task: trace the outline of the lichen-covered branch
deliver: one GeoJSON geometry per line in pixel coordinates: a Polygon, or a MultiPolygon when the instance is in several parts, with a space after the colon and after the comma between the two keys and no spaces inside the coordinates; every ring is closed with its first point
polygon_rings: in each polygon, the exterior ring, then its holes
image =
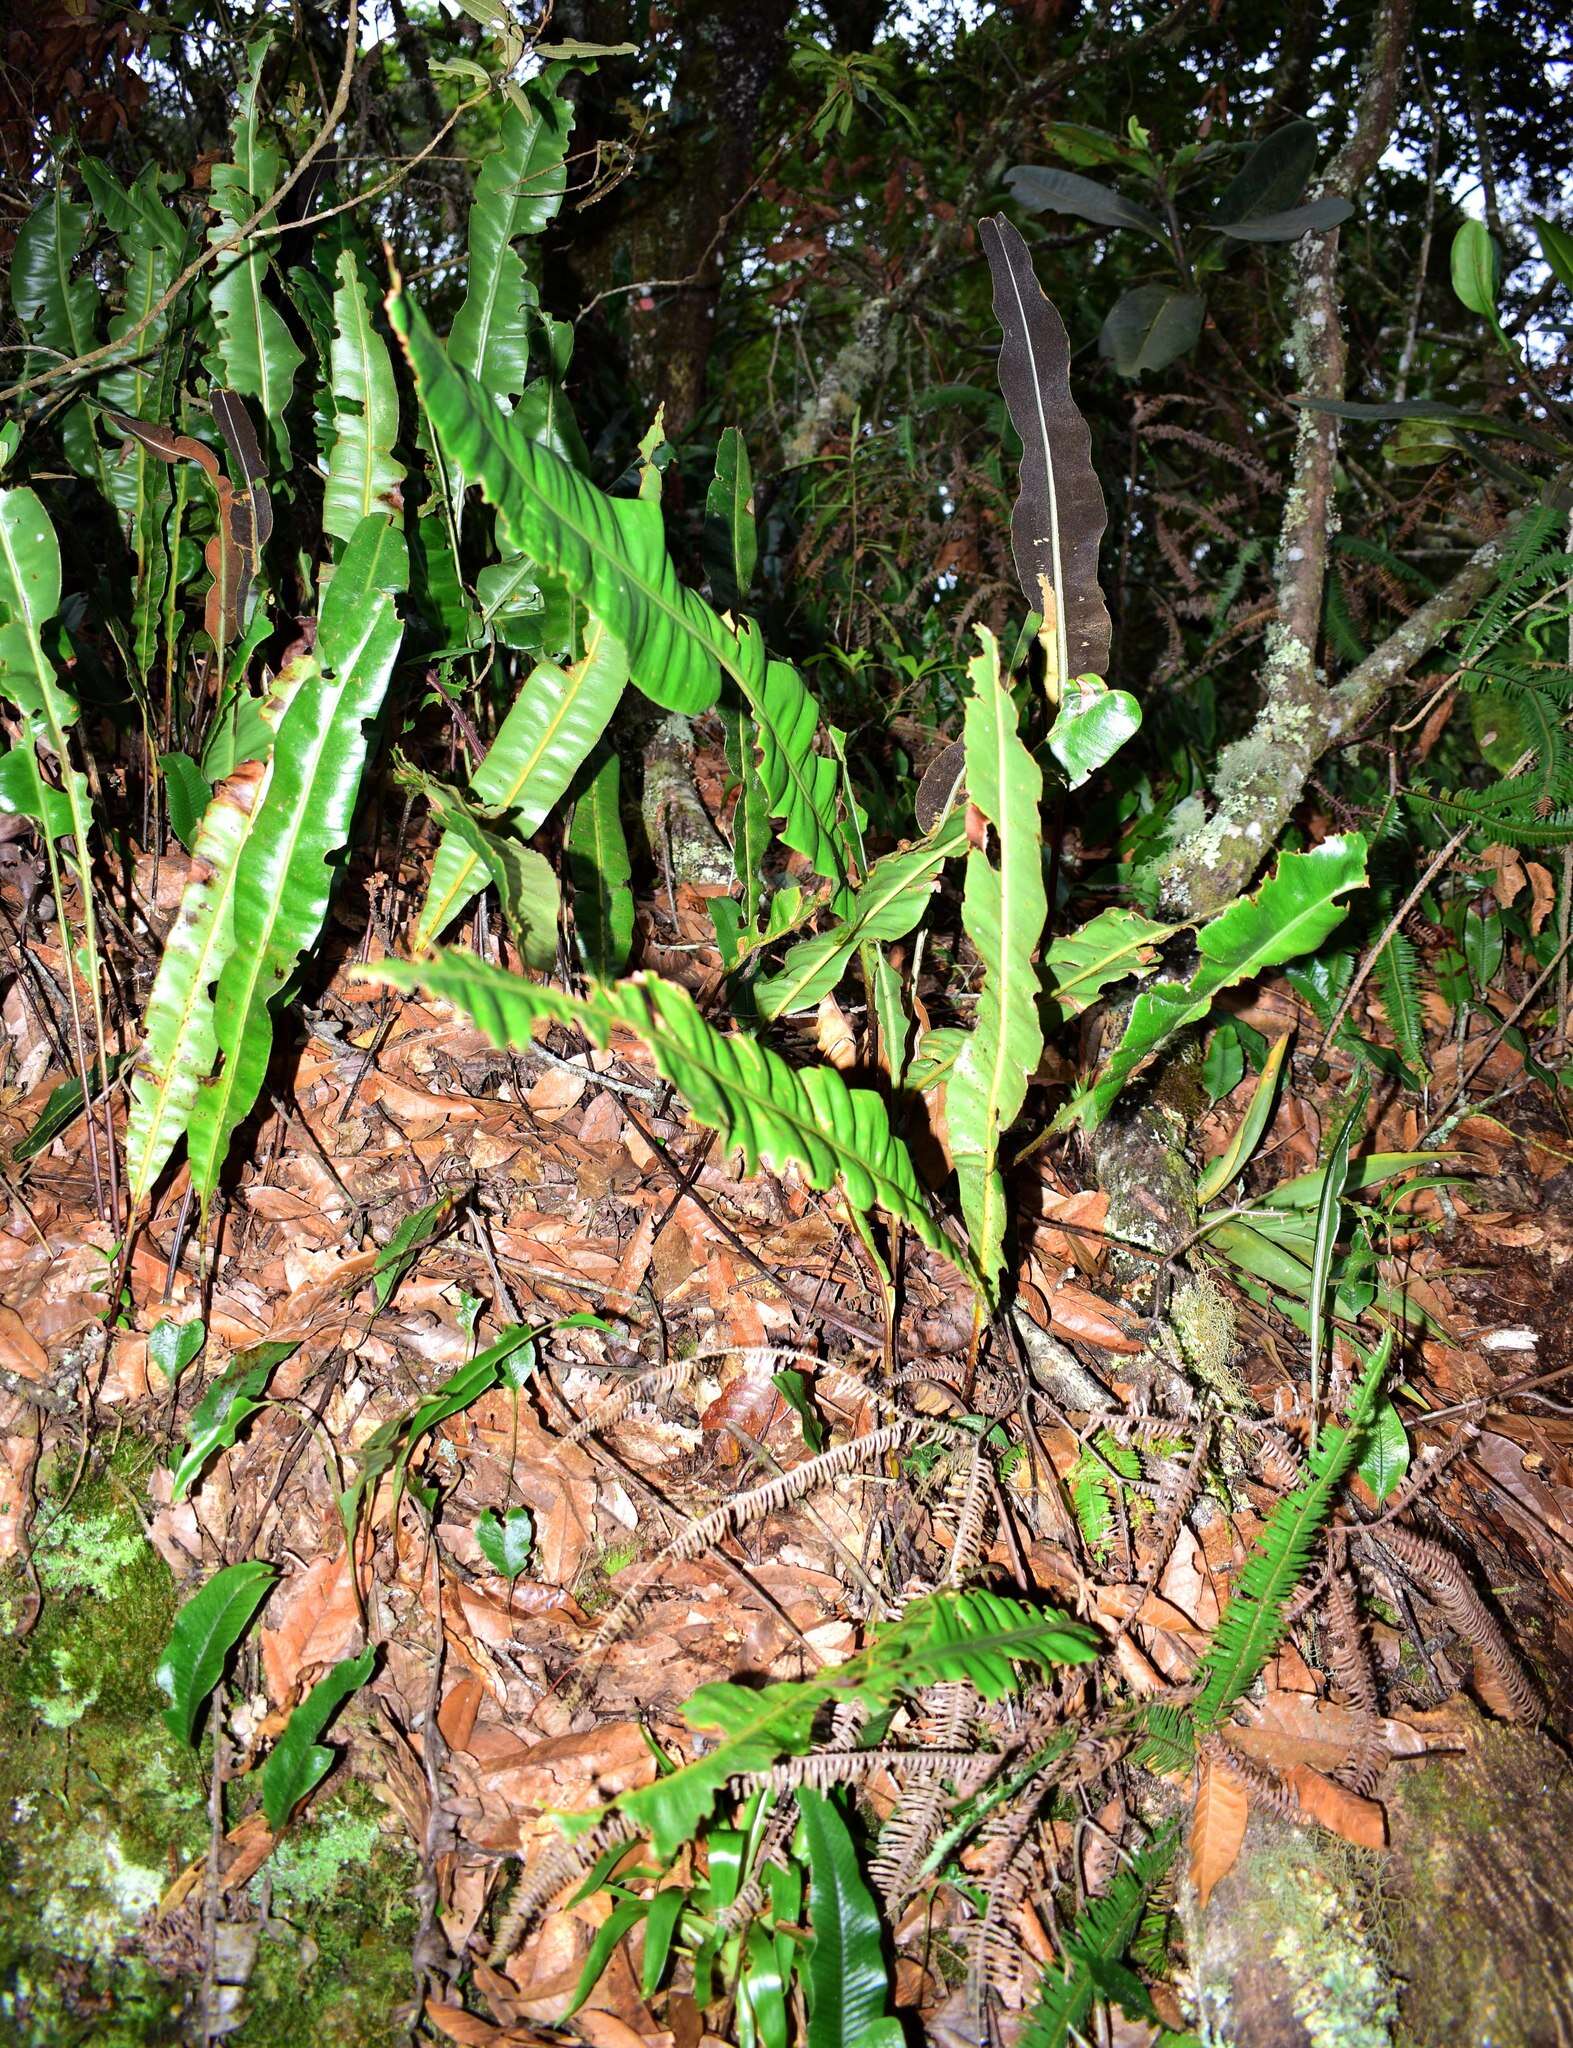
{"type": "MultiPolygon", "coordinates": [[[[1301,411],[1274,567],[1278,617],[1269,629],[1263,677],[1265,700],[1252,733],[1221,756],[1213,787],[1214,814],[1179,845],[1164,876],[1167,907],[1185,916],[1206,915],[1243,889],[1268,851],[1334,732],[1334,716],[1317,658],[1330,536],[1336,530],[1335,483],[1338,435],[1337,418],[1308,404],[1301,411]]],[[[1343,396],[1347,354],[1338,293],[1340,232],[1337,227],[1305,236],[1296,245],[1291,348],[1305,399],[1337,399],[1343,396]]],[[[1350,135],[1317,188],[1319,195],[1353,196],[1380,158],[1390,135],[1412,13],[1412,0],[1383,0],[1373,31],[1365,81],[1350,135]]]]}

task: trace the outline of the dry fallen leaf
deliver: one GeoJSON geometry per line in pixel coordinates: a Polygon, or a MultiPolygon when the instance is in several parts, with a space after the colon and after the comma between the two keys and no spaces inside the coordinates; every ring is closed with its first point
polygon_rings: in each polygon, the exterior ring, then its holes
{"type": "Polygon", "coordinates": [[[1249,1815],[1249,1797],[1245,1787],[1225,1766],[1204,1758],[1192,1820],[1190,1839],[1190,1878],[1204,1908],[1216,1886],[1234,1865],[1242,1847],[1249,1815]]]}
{"type": "Polygon", "coordinates": [[[1365,1849],[1380,1849],[1386,1846],[1386,1814],[1380,1803],[1360,1796],[1302,1763],[1288,1772],[1288,1779],[1303,1811],[1330,1831],[1365,1849]]]}

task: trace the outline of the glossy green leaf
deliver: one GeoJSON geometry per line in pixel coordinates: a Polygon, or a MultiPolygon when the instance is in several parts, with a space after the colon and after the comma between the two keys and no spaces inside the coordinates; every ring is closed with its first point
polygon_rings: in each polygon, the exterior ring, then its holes
{"type": "Polygon", "coordinates": [[[205,1346],[207,1334],[206,1325],[199,1316],[180,1323],[166,1317],[156,1324],[147,1339],[147,1353],[149,1364],[158,1370],[168,1384],[173,1385],[205,1346]]]}
{"type": "MultiPolygon", "coordinates": [[[[234,947],[234,890],[241,854],[258,820],[271,764],[245,763],[216,788],[198,828],[188,880],[162,952],[144,1015],[142,1045],[131,1083],[126,1132],[126,1172],[132,1216],[139,1215],[177,1143],[186,1132],[218,1050],[212,991],[234,947]]],[[[292,665],[277,680],[263,713],[275,726],[305,676],[302,666],[292,665]]]]}
{"type": "Polygon", "coordinates": [[[268,1340],[234,1357],[222,1373],[205,1390],[188,1423],[186,1441],[172,1474],[172,1498],[180,1502],[216,1452],[233,1446],[242,1427],[265,1405],[264,1394],[275,1368],[299,1349],[299,1340],[268,1340]]]}
{"type": "Polygon", "coordinates": [[[1065,770],[1069,788],[1075,790],[1087,782],[1141,727],[1141,710],[1137,700],[1124,690],[1110,690],[1097,676],[1087,675],[1071,678],[1065,686],[1048,739],[1049,749],[1065,770]]]}
{"type": "MultiPolygon", "coordinates": [[[[629,669],[623,648],[600,620],[592,618],[587,626],[582,657],[565,670],[550,662],[537,663],[483,761],[471,777],[468,793],[475,802],[508,816],[518,837],[531,837],[566,791],[603,732],[622,693],[629,669]]],[[[463,912],[487,882],[481,859],[458,837],[444,837],[434,859],[426,898],[411,930],[411,950],[424,950],[463,912]]]]}
{"type": "Polygon", "coordinates": [[[1130,200],[1118,191],[1071,172],[1035,165],[1019,165],[1007,171],[1005,181],[1015,201],[1029,211],[1066,213],[1107,227],[1131,227],[1159,241],[1167,241],[1167,232],[1160,216],[1151,209],[1130,200]]]}
{"type": "Polygon", "coordinates": [[[1573,237],[1565,229],[1541,216],[1536,215],[1533,220],[1542,257],[1555,278],[1565,289],[1573,291],[1573,237]]]}
{"type": "Polygon", "coordinates": [[[280,722],[266,792],[235,869],[233,946],[218,978],[213,1015],[221,1071],[200,1089],[187,1134],[192,1179],[205,1209],[216,1189],[233,1133],[254,1104],[263,1083],[273,1042],[272,1009],[325,920],[337,862],[348,840],[368,747],[368,730],[387,689],[403,631],[394,596],[405,583],[406,557],[403,539],[387,520],[374,516],[363,521],[334,574],[322,603],[316,654],[307,658],[304,679],[280,722]]]}
{"type": "Polygon", "coordinates": [[[1364,1080],[1342,1116],[1329,1151],[1315,1213],[1311,1270],[1311,1288],[1308,1304],[1310,1315],[1310,1392],[1312,1427],[1316,1428],[1320,1417],[1321,1367],[1327,1339],[1324,1305],[1332,1271],[1334,1251],[1343,1220],[1343,1202],[1349,1171],[1351,1147],[1363,1122],[1369,1089],[1364,1080]]]}
{"type": "Polygon", "coordinates": [[[1211,1103],[1216,1104],[1232,1091],[1245,1076],[1245,1056],[1238,1032],[1232,1023],[1224,1023],[1212,1032],[1208,1040],[1201,1071],[1202,1082],[1211,1103]]]}
{"type": "Polygon", "coordinates": [[[497,147],[482,160],[468,222],[469,260],[466,293],[451,330],[448,347],[452,361],[473,376],[493,397],[518,398],[528,379],[529,325],[537,300],[513,243],[518,237],[540,233],[558,214],[566,187],[566,151],[573,120],[573,108],[543,80],[521,86],[519,99],[503,103],[497,147]]]}
{"type": "Polygon", "coordinates": [[[495,1509],[486,1509],[475,1525],[475,1537],[482,1554],[497,1572],[512,1581],[527,1569],[535,1537],[534,1519],[527,1509],[521,1507],[510,1510],[505,1519],[499,1517],[495,1509]]]}
{"type": "Polygon", "coordinates": [[[1282,124],[1250,149],[1237,172],[1216,203],[1206,225],[1215,227],[1246,222],[1258,216],[1276,214],[1296,205],[1317,164],[1319,145],[1315,124],[1302,118],[1282,124]]]}
{"type": "MultiPolygon", "coordinates": [[[[1452,1155],[1438,1151],[1418,1151],[1403,1153],[1372,1153],[1354,1159],[1350,1164],[1345,1184],[1345,1193],[1352,1194],[1370,1190],[1418,1166],[1434,1166],[1452,1155]]],[[[1319,1169],[1281,1183],[1262,1197],[1263,1204],[1273,1209],[1314,1210],[1319,1206],[1325,1178],[1325,1169],[1319,1169]]]]}
{"type": "Polygon", "coordinates": [[[1354,207],[1348,198],[1334,194],[1326,194],[1306,204],[1278,212],[1257,214],[1235,222],[1212,221],[1220,232],[1231,239],[1258,243],[1295,241],[1307,233],[1324,231],[1341,224],[1353,216],[1354,207]]]}
{"type": "Polygon", "coordinates": [[[399,435],[399,405],[388,348],[374,327],[366,292],[353,253],[346,249],[339,256],[337,272],[340,281],[333,300],[335,326],[330,354],[333,437],[323,504],[323,530],[346,543],[353,539],[362,520],[374,513],[397,518],[403,513],[400,489],[405,471],[392,452],[399,435]]]}
{"type": "Polygon", "coordinates": [[[1178,285],[1152,284],[1135,288],[1121,296],[1107,315],[1100,334],[1100,350],[1124,377],[1164,369],[1194,347],[1201,333],[1206,306],[1203,297],[1178,285]]]}
{"type": "Polygon", "coordinates": [[[595,1932],[571,2000],[556,2020],[559,2025],[572,2018],[592,1992],[620,1942],[645,1916],[650,1908],[644,1899],[625,1899],[615,1906],[610,1914],[595,1932]]]}
{"type": "Polygon", "coordinates": [[[607,748],[577,795],[567,846],[568,864],[573,893],[575,935],[585,968],[596,980],[611,980],[626,969],[634,932],[634,902],[631,884],[632,867],[621,816],[620,763],[616,753],[607,748]]]}
{"type": "Polygon", "coordinates": [[[472,856],[482,881],[494,884],[508,929],[526,967],[543,972],[556,961],[562,897],[555,871],[542,854],[526,846],[510,816],[481,806],[438,778],[405,765],[398,779],[426,796],[446,840],[457,842],[472,856]]]}
{"type": "Polygon", "coordinates": [[[228,1655],[248,1629],[278,1574],[275,1565],[251,1558],[220,1570],[179,1610],[169,1644],[155,1672],[155,1681],[171,1702],[162,1719],[177,1739],[191,1746],[203,1706],[220,1681],[228,1655]]]}
{"type": "Polygon", "coordinates": [[[1081,1119],[1092,1125],[1100,1122],[1130,1077],[1178,1031],[1205,1018],[1217,994],[1299,955],[1317,950],[1345,913],[1337,898],[1365,881],[1365,841],[1358,833],[1331,837],[1308,853],[1284,853],[1272,877],[1251,896],[1238,899],[1196,933],[1199,963],[1188,984],[1159,981],[1138,994],[1121,1039],[1098,1078],[1061,1113],[1060,1123],[1081,1119]]]}
{"type": "Polygon", "coordinates": [[[1403,1480],[1410,1463],[1410,1447],[1403,1421],[1391,1400],[1384,1396],[1377,1401],[1369,1424],[1359,1444],[1358,1475],[1371,1491],[1378,1504],[1385,1502],[1403,1480]]]}
{"type": "MultiPolygon", "coordinates": [[[[287,471],[292,460],[287,415],[296,373],[305,359],[288,326],[265,289],[270,267],[269,244],[253,240],[226,251],[214,264],[209,294],[223,384],[232,392],[258,399],[272,429],[281,468],[287,471]]],[[[213,168],[210,190],[220,217],[209,236],[211,245],[227,243],[275,187],[280,159],[277,149],[262,141],[259,102],[261,77],[270,39],[267,33],[249,45],[247,77],[241,91],[233,133],[232,162],[213,168]]]]}
{"type": "Polygon", "coordinates": [[[853,892],[848,912],[824,932],[791,947],[779,972],[756,983],[754,994],[759,1015],[770,1018],[812,1008],[836,987],[855,953],[866,943],[888,943],[907,936],[922,919],[947,860],[965,850],[965,819],[954,810],[933,836],[873,864],[863,884],[853,892]]]}
{"type": "Polygon", "coordinates": [[[357,1657],[339,1661],[292,1712],[283,1733],[265,1761],[262,1772],[263,1811],[272,1832],[281,1832],[297,1805],[328,1775],[336,1754],[318,1741],[327,1725],[348,1698],[370,1681],[375,1665],[377,1650],[370,1646],[357,1657]]]}
{"type": "Polygon", "coordinates": [[[450,362],[419,311],[400,293],[389,300],[389,314],[414,370],[422,403],[445,455],[464,477],[475,479],[498,512],[499,530],[511,546],[559,574],[624,646],[633,678],[646,693],[666,708],[692,714],[710,707],[719,691],[722,660],[735,661],[735,638],[700,597],[680,585],[666,548],[660,508],[648,498],[609,498],[509,419],[467,371],[450,362]]]}
{"type": "Polygon", "coordinates": [[[899,2048],[905,2037],[899,2022],[887,2012],[892,1995],[885,1961],[883,1928],[846,1824],[827,1797],[805,1786],[797,1794],[805,1856],[809,1870],[809,1921],[812,1937],[802,1971],[808,2008],[808,2048],[899,2048]]]}
{"type": "Polygon", "coordinates": [[[1047,913],[1042,864],[1041,773],[1018,735],[1015,705],[1000,673],[997,643],[985,632],[983,651],[968,666],[972,689],[965,712],[966,772],[970,803],[994,828],[995,858],[976,846],[968,853],[962,919],[985,974],[972,1029],[947,1086],[947,1124],[973,1256],[993,1301],[1004,1262],[1005,1192],[999,1161],[1001,1142],[1020,1112],[1043,1046],[1036,957],[1047,913]]]}
{"type": "Polygon", "coordinates": [[[717,446],[714,474],[707,491],[701,551],[713,600],[722,611],[741,612],[754,577],[758,547],[754,508],[752,472],[743,436],[737,426],[725,429],[717,446]]]}
{"type": "Polygon", "coordinates": [[[1286,1031],[1274,1042],[1260,1073],[1249,1105],[1223,1152],[1208,1164],[1197,1180],[1197,1200],[1204,1204],[1219,1195],[1248,1165],[1272,1115],[1278,1084],[1292,1034],[1286,1031]]]}
{"type": "Polygon", "coordinates": [[[1455,295],[1466,309],[1496,325],[1501,266],[1499,252],[1485,224],[1480,220],[1466,219],[1457,230],[1451,249],[1451,279],[1455,295]]]}
{"type": "Polygon", "coordinates": [[[1074,1016],[1088,1007],[1104,989],[1132,975],[1146,974],[1158,963],[1158,946],[1179,927],[1156,922],[1134,910],[1114,905],[1075,930],[1053,939],[1046,955],[1043,976],[1045,989],[1063,1016],[1074,1016]]]}
{"type": "Polygon", "coordinates": [[[641,1988],[646,2000],[656,1995],[664,1978],[679,1920],[688,1900],[687,1891],[679,1886],[669,1886],[658,1891],[650,1901],[646,1920],[641,1970],[641,1988]]]}
{"type": "MultiPolygon", "coordinates": [[[[64,165],[57,163],[51,190],[19,228],[10,266],[10,293],[19,322],[32,348],[24,355],[22,375],[31,376],[87,353],[96,345],[101,293],[91,274],[71,276],[89,226],[89,209],[66,198],[64,165]]],[[[95,482],[105,499],[115,502],[106,459],[87,408],[79,402],[69,407],[62,420],[62,442],[72,467],[95,482]]]]}
{"type": "Polygon", "coordinates": [[[170,751],[159,756],[160,772],[164,781],[166,804],[171,828],[184,848],[194,855],[199,831],[212,796],[212,787],[194,760],[182,751],[170,751]]]}

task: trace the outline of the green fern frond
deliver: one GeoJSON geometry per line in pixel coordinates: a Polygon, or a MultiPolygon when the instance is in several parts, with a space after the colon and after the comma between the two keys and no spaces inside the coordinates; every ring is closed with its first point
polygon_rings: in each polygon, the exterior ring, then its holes
{"type": "Polygon", "coordinates": [[[1283,1637],[1288,1605],[1309,1560],[1312,1545],[1332,1509],[1339,1486],[1353,1462],[1361,1434],[1368,1424],[1393,1343],[1389,1330],[1369,1360],[1343,1425],[1326,1425],[1311,1459],[1311,1476],[1306,1485],[1278,1501],[1246,1565],[1195,1674],[1202,1688],[1193,1709],[1195,1725],[1203,1731],[1219,1724],[1237,1699],[1248,1689],[1283,1637]]]}
{"type": "Polygon", "coordinates": [[[1395,932],[1379,953],[1373,973],[1382,1009],[1401,1059],[1418,1077],[1428,1071],[1428,1056],[1420,998],[1418,957],[1412,943],[1400,932],[1395,932]]]}
{"type": "Polygon", "coordinates": [[[1021,2048],[1064,2048],[1081,2034],[1096,1997],[1139,1990],[1138,1979],[1120,1967],[1140,1926],[1151,1894],[1169,1867],[1179,1840],[1179,1823],[1174,1822],[1119,1870],[1105,1895],[1089,1901],[1062,1938],[1062,1961],[1044,1971],[1036,2002],[1027,2015],[1020,2036],[1021,2048]]]}

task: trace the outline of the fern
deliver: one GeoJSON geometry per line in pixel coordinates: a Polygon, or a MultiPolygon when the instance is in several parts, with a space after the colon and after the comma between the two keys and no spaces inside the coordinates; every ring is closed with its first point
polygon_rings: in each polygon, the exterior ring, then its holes
{"type": "Polygon", "coordinates": [[[837,1703],[856,1702],[867,1717],[935,1682],[964,1680],[989,1700],[1002,1699],[1015,1688],[1017,1667],[1087,1662],[1097,1655],[1096,1636],[1061,1613],[978,1589],[935,1593],[915,1602],[853,1657],[806,1680],[780,1682],[756,1688],[725,1682],[702,1685],[681,1710],[691,1728],[716,1732],[703,1754],[652,1783],[621,1794],[612,1804],[649,1835],[658,1859],[668,1863],[708,1819],[724,1787],[734,1779],[769,1770],[782,1758],[807,1754],[820,1715],[837,1703]]]}
{"type": "Polygon", "coordinates": [[[1179,1839],[1179,1822],[1172,1822],[1144,1849],[1120,1867],[1105,1894],[1089,1901],[1063,1936],[1060,1962],[1047,1968],[1040,1982],[1036,2001],[1026,2016],[1020,2036],[1021,2048],[1063,2048],[1080,2038],[1096,1997],[1112,1997],[1143,2009],[1148,2004],[1136,1977],[1121,1965],[1142,1922],[1151,1895],[1169,1867],[1179,1839]]]}
{"type": "Polygon", "coordinates": [[[1418,956],[1412,943],[1400,932],[1395,932],[1379,953],[1373,973],[1382,1009],[1400,1057],[1418,1079],[1428,1073],[1429,1059],[1420,1000],[1418,956]]]}
{"type": "Polygon", "coordinates": [[[1390,1330],[1372,1355],[1351,1403],[1345,1424],[1325,1427],[1312,1456],[1308,1483],[1278,1501],[1242,1573],[1196,1672],[1201,1689],[1193,1708],[1195,1727],[1204,1731],[1218,1725],[1238,1698],[1248,1689],[1281,1640],[1287,1626],[1287,1607],[1309,1560],[1312,1545],[1331,1511],[1339,1487],[1355,1459],[1361,1435],[1369,1423],[1393,1343],[1390,1330]]]}

